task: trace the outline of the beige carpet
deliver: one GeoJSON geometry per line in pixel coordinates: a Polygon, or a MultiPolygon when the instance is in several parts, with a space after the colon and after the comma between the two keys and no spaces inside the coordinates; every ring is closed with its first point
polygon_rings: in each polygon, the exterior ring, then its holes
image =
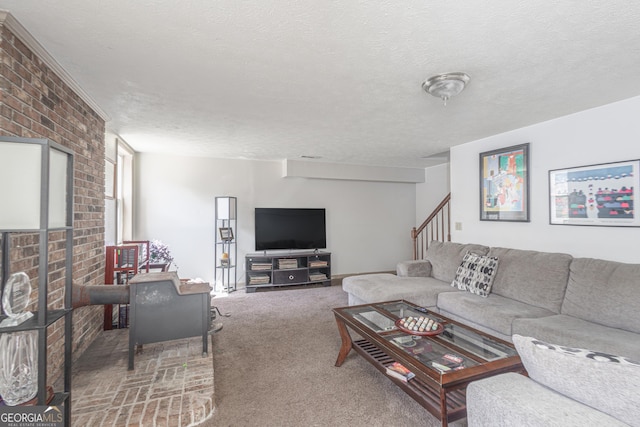
{"type": "Polygon", "coordinates": [[[215,297],[212,302],[223,312],[231,312],[231,317],[221,319],[225,327],[214,336],[214,372],[216,408],[212,417],[202,425],[207,427],[220,426],[436,426],[441,423],[352,350],[342,367],[334,367],[340,344],[340,339],[331,308],[347,305],[347,298],[340,286],[273,290],[248,294],[241,289],[227,297],[215,297]]]}

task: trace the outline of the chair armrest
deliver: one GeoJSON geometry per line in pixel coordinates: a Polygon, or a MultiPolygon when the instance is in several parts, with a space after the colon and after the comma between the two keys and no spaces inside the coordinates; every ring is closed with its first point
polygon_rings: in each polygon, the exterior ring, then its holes
{"type": "Polygon", "coordinates": [[[413,260],[411,261],[403,261],[397,264],[396,272],[397,276],[402,277],[430,277],[431,273],[432,267],[430,262],[426,260],[413,260]]]}

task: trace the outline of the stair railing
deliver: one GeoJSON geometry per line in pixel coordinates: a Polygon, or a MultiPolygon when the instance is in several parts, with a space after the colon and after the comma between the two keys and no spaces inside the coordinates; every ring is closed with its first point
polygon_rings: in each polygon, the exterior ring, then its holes
{"type": "Polygon", "coordinates": [[[413,260],[423,259],[426,251],[430,242],[434,240],[441,241],[450,241],[451,237],[450,228],[451,228],[450,217],[450,204],[451,194],[449,193],[420,226],[412,228],[411,235],[413,242],[413,260]]]}

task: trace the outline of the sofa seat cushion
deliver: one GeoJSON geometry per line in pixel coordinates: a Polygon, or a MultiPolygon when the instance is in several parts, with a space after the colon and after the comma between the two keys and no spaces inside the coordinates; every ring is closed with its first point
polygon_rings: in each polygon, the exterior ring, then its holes
{"type": "Polygon", "coordinates": [[[488,247],[475,244],[465,244],[449,242],[431,241],[424,258],[431,263],[431,276],[439,280],[444,281],[450,284],[454,279],[458,268],[467,252],[472,252],[479,255],[486,255],[489,249],[488,247]]]}
{"type": "Polygon", "coordinates": [[[455,292],[440,294],[437,300],[437,305],[439,309],[456,315],[457,317],[483,325],[488,328],[510,337],[512,334],[512,323],[514,319],[521,317],[541,317],[554,315],[554,313],[546,309],[530,305],[498,295],[492,293],[486,298],[467,292],[455,292]]]}
{"type": "Polygon", "coordinates": [[[621,355],[640,361],[640,339],[636,333],[600,325],[570,316],[564,315],[555,315],[548,317],[533,319],[523,318],[515,319],[512,326],[513,333],[525,336],[533,336],[541,340],[565,346],[587,348],[608,353],[621,355]]]}
{"type": "Polygon", "coordinates": [[[466,390],[467,420],[469,426],[482,427],[542,426],[549,427],[622,426],[629,426],[604,413],[591,408],[543,386],[536,382],[522,375],[514,373],[507,373],[472,382],[466,390]]]}
{"type": "Polygon", "coordinates": [[[565,298],[562,306],[561,313],[593,322],[598,324],[640,333],[640,264],[628,264],[597,259],[583,258],[576,258],[571,262],[569,279],[565,298]]]}
{"type": "Polygon", "coordinates": [[[639,397],[640,393],[640,363],[626,358],[594,351],[588,349],[567,347],[515,334],[513,338],[513,342],[531,379],[563,395],[608,414],[623,422],[637,425],[640,415],[639,397]]]}
{"type": "Polygon", "coordinates": [[[404,277],[400,278],[395,275],[386,273],[372,274],[353,276],[347,277],[343,279],[342,286],[344,291],[355,296],[359,300],[369,303],[403,299],[421,306],[435,308],[438,294],[442,292],[458,292],[447,283],[432,278],[412,277],[404,277]]]}
{"type": "Polygon", "coordinates": [[[556,314],[560,312],[567,285],[570,264],[573,257],[567,254],[542,252],[527,250],[512,249],[495,247],[489,251],[489,256],[499,258],[499,264],[492,288],[492,293],[546,309],[552,311],[556,314]]]}

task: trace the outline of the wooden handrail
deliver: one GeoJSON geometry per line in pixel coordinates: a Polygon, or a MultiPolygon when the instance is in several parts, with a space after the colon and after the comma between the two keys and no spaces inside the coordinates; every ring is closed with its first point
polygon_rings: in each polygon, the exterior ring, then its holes
{"type": "Polygon", "coordinates": [[[413,260],[422,259],[430,241],[434,240],[445,241],[451,241],[450,226],[450,206],[451,192],[445,196],[445,197],[435,209],[419,227],[412,228],[411,232],[411,236],[413,243],[413,260]]]}

